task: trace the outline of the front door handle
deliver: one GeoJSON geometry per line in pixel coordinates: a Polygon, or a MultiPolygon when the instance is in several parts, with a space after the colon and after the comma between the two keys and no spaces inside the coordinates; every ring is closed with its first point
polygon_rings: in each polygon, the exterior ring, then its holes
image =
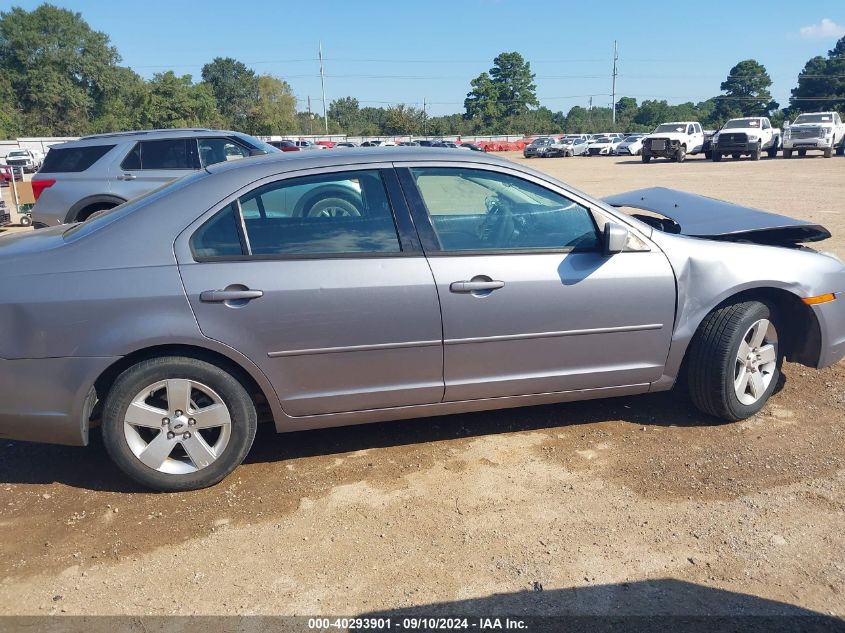
{"type": "Polygon", "coordinates": [[[450,291],[457,293],[469,293],[483,291],[491,291],[505,287],[505,282],[494,280],[463,280],[450,283],[450,291]]]}
{"type": "Polygon", "coordinates": [[[203,302],[221,302],[240,301],[244,302],[260,298],[265,294],[262,290],[245,289],[240,289],[208,290],[201,292],[200,299],[203,302]]]}
{"type": "Polygon", "coordinates": [[[138,177],[136,175],[128,173],[124,173],[117,176],[118,181],[119,180],[128,181],[134,180],[138,177]]]}

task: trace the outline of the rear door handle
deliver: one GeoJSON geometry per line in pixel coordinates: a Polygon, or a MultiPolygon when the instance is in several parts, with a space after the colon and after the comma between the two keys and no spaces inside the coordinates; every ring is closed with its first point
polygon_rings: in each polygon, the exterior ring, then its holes
{"type": "Polygon", "coordinates": [[[240,301],[247,301],[260,298],[265,294],[262,290],[240,289],[235,289],[231,290],[207,290],[200,293],[200,300],[203,302],[217,302],[240,301]]]}
{"type": "Polygon", "coordinates": [[[505,286],[505,282],[496,280],[482,281],[465,281],[455,281],[450,284],[450,288],[451,292],[460,293],[468,293],[482,291],[490,291],[502,288],[505,286]]]}
{"type": "Polygon", "coordinates": [[[120,180],[127,181],[134,180],[138,177],[136,175],[128,173],[124,173],[117,176],[117,179],[120,180]]]}

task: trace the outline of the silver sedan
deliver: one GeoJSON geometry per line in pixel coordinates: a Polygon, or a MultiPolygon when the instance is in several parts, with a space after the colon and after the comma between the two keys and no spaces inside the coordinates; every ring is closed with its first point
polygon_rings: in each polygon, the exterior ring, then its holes
{"type": "Polygon", "coordinates": [[[84,446],[97,426],[109,455],[128,476],[154,490],[187,490],[215,484],[236,468],[250,450],[259,420],[272,423],[279,432],[669,390],[683,377],[694,404],[708,415],[735,421],[757,413],[775,390],[784,357],[811,367],[825,367],[845,356],[845,265],[805,245],[830,236],[822,226],[671,190],[649,189],[598,200],[536,171],[481,153],[422,148],[350,149],[340,152],[291,153],[214,165],[81,223],[0,237],[0,436],[84,446]]]}

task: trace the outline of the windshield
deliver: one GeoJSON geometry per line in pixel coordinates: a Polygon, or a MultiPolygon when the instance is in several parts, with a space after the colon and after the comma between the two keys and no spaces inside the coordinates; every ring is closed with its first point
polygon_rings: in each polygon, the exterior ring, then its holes
{"type": "Polygon", "coordinates": [[[833,119],[832,114],[826,113],[820,114],[802,114],[798,116],[793,124],[816,123],[832,123],[833,119]]]}
{"type": "Polygon", "coordinates": [[[600,137],[595,139],[594,140],[595,143],[608,143],[612,141],[609,137],[600,137]]]}
{"type": "Polygon", "coordinates": [[[666,123],[660,125],[655,129],[654,133],[683,133],[686,128],[686,124],[678,123],[666,123]]]}
{"type": "Polygon", "coordinates": [[[542,137],[544,138],[539,138],[533,141],[532,145],[538,146],[536,145],[546,145],[550,144],[554,141],[553,140],[547,137],[542,137]]]}
{"type": "Polygon", "coordinates": [[[14,151],[9,152],[8,156],[26,156],[28,155],[26,151],[22,150],[12,150],[14,151]]]}
{"type": "Polygon", "coordinates": [[[752,128],[760,128],[760,119],[756,118],[744,118],[742,119],[737,119],[729,120],[725,125],[723,129],[752,128]]]}

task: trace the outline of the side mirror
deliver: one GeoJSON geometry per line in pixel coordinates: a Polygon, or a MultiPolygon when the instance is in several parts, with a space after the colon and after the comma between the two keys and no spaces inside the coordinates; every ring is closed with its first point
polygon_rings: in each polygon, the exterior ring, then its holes
{"type": "Polygon", "coordinates": [[[611,222],[606,222],[603,235],[603,252],[606,257],[623,251],[627,242],[628,234],[627,228],[619,224],[611,222]]]}
{"type": "Polygon", "coordinates": [[[267,152],[257,148],[253,148],[251,149],[250,150],[250,156],[258,156],[265,155],[267,152]]]}

